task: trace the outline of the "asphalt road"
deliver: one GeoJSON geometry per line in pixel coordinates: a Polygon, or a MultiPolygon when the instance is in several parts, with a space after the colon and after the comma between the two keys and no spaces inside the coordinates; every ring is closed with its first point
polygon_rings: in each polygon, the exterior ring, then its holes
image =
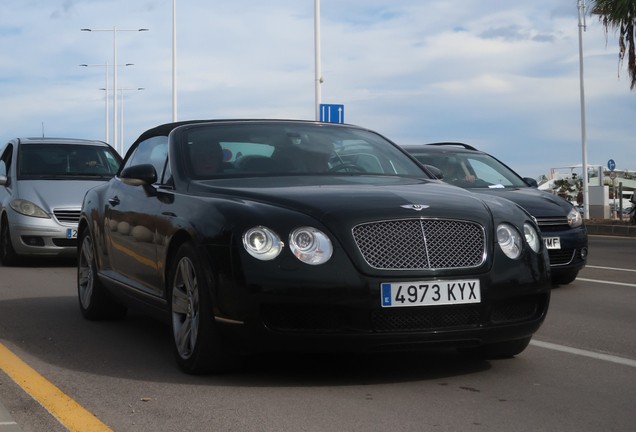
{"type": "MultiPolygon", "coordinates": [[[[634,431],[636,420],[636,239],[590,237],[590,255],[587,267],[572,284],[554,290],[548,318],[526,351],[512,360],[476,361],[464,358],[452,350],[435,350],[414,354],[342,355],[271,355],[254,357],[240,372],[218,376],[191,377],[180,372],[171,356],[167,326],[131,312],[124,321],[88,322],[81,317],[77,303],[74,263],[38,261],[22,268],[0,268],[0,343],[113,431],[313,431],[634,431]]],[[[61,423],[5,373],[0,369],[0,402],[23,432],[68,431],[61,423]]],[[[0,408],[0,432],[8,432],[14,425],[4,424],[0,408]]]]}

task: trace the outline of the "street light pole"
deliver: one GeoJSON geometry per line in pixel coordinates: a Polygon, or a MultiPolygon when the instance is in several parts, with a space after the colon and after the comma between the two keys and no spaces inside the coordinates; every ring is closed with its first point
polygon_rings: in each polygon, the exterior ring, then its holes
{"type": "MultiPolygon", "coordinates": [[[[115,25],[112,30],[110,29],[91,29],[85,28],[80,31],[98,32],[107,31],[112,31],[114,35],[114,60],[113,69],[114,73],[113,82],[113,88],[117,90],[117,40],[116,36],[118,31],[134,31],[138,32],[145,31],[149,31],[149,29],[117,29],[115,25]]],[[[116,98],[114,96],[113,111],[113,129],[114,131],[113,146],[117,152],[118,149],[117,136],[117,105],[115,102],[116,98]]],[[[120,154],[123,152],[119,149],[120,154]]]]}
{"type": "Polygon", "coordinates": [[[124,143],[123,135],[124,129],[124,121],[123,123],[124,116],[123,111],[124,113],[124,91],[132,90],[137,91],[144,90],[144,88],[125,88],[121,87],[120,90],[120,99],[121,103],[120,116],[121,121],[120,126],[120,137],[121,147],[122,151],[120,153],[123,157],[124,155],[123,149],[124,143]]]}
{"type": "Polygon", "coordinates": [[[320,0],[314,0],[315,34],[315,120],[320,121],[321,88],[321,84],[323,81],[321,74],[321,58],[320,35],[320,0]]]}
{"type": "MultiPolygon", "coordinates": [[[[108,110],[108,101],[109,97],[108,88],[108,61],[104,64],[84,64],[78,65],[84,67],[98,67],[105,66],[105,91],[106,89],[105,96],[105,142],[108,143],[109,141],[109,129],[108,125],[109,121],[108,110]]],[[[120,65],[118,66],[130,66],[134,64],[128,63],[120,65]]]]}
{"type": "Polygon", "coordinates": [[[589,193],[588,184],[587,161],[587,148],[586,125],[585,105],[584,82],[583,44],[583,32],[586,28],[585,16],[586,10],[585,0],[577,0],[579,36],[579,48],[580,70],[580,88],[581,110],[582,142],[582,155],[583,187],[584,191],[583,195],[584,205],[584,218],[585,220],[589,219],[589,193]]]}
{"type": "Polygon", "coordinates": [[[176,49],[177,51],[176,40],[176,0],[173,0],[173,28],[172,51],[172,115],[172,121],[175,122],[177,121],[177,83],[176,78],[177,66],[176,49]]]}

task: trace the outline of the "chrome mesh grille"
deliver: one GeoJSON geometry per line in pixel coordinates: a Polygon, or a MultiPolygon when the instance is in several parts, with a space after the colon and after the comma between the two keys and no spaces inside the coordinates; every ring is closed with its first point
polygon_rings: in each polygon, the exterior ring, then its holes
{"type": "Polygon", "coordinates": [[[77,224],[79,221],[81,209],[54,209],[53,213],[58,221],[61,223],[77,224]]]}
{"type": "Polygon", "coordinates": [[[464,268],[480,266],[485,258],[485,232],[479,224],[463,221],[428,219],[404,219],[400,220],[373,222],[358,225],[353,228],[353,235],[356,243],[366,262],[374,269],[397,270],[464,268]]]}

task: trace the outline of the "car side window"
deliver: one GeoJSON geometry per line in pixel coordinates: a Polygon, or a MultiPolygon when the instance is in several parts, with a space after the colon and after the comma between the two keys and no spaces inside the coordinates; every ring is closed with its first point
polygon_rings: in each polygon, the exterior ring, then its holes
{"type": "Polygon", "coordinates": [[[151,164],[154,166],[157,173],[157,178],[161,179],[167,156],[168,142],[168,136],[155,136],[139,143],[131,156],[125,164],[124,168],[131,166],[145,164],[151,164]]]}
{"type": "Polygon", "coordinates": [[[9,144],[0,158],[0,175],[3,175],[7,177],[7,181],[6,185],[10,185],[11,168],[12,150],[12,146],[9,144]]]}

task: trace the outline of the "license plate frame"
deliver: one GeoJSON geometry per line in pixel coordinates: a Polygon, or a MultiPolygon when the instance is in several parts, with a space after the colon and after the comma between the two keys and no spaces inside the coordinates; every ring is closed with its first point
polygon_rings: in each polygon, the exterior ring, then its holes
{"type": "Polygon", "coordinates": [[[436,306],[441,305],[447,305],[481,303],[481,292],[480,281],[477,279],[466,279],[468,280],[428,281],[394,282],[389,282],[381,283],[381,303],[383,308],[388,307],[436,306]]]}
{"type": "Polygon", "coordinates": [[[561,246],[560,237],[544,237],[544,242],[546,249],[551,250],[556,250],[561,249],[561,246]]]}

